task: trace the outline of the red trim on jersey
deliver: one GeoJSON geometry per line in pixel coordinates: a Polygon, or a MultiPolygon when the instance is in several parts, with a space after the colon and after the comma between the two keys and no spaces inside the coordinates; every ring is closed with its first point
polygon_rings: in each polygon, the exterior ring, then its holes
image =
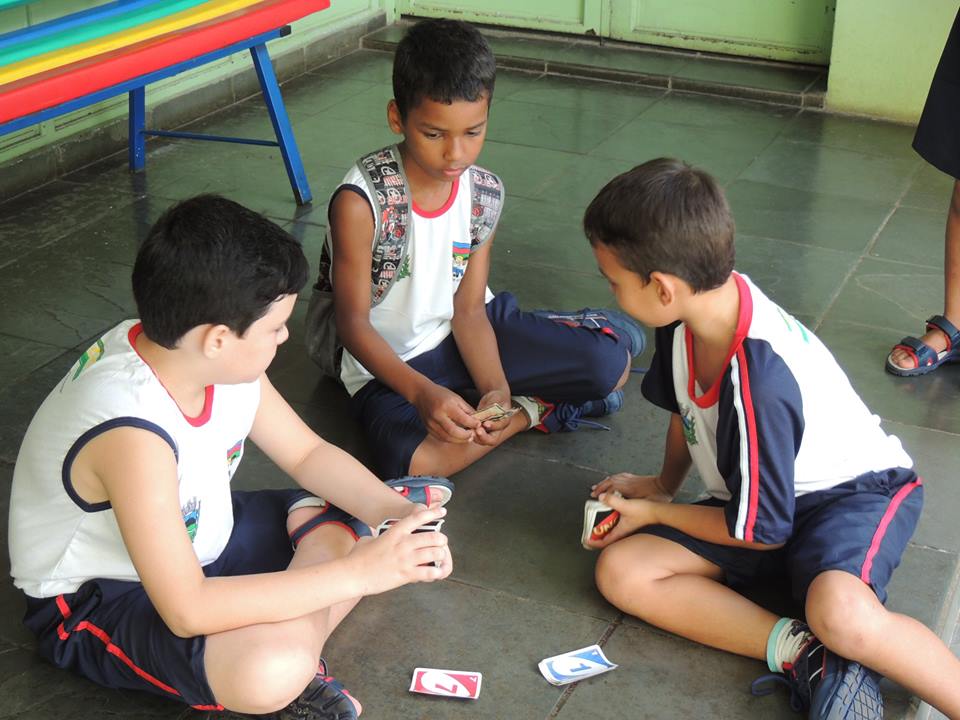
{"type": "MultiPolygon", "coordinates": [[[[180,697],[180,693],[176,690],[153,676],[138,666],[117,646],[113,643],[108,633],[88,621],[84,620],[77,624],[72,632],[88,631],[103,643],[107,652],[116,657],[130,668],[138,676],[155,686],[171,694],[180,697]]],[[[56,597],[57,605],[66,620],[72,613],[62,594],[56,597]]],[[[64,629],[62,623],[58,628],[58,633],[61,639],[69,637],[70,633],[64,629]]]]}
{"type": "Polygon", "coordinates": [[[411,198],[411,205],[414,212],[418,215],[425,218],[430,219],[436,218],[442,216],[453,204],[457,195],[459,186],[460,178],[458,177],[452,181],[450,193],[448,197],[442,206],[436,210],[432,211],[427,211],[423,209],[411,198]]]}
{"type": "Polygon", "coordinates": [[[721,372],[711,387],[698,398],[696,394],[696,376],[695,372],[693,336],[689,326],[685,326],[685,337],[688,371],[688,395],[691,401],[701,408],[707,408],[713,406],[718,400],[721,380],[726,373],[731,359],[740,348],[748,332],[752,321],[753,309],[752,297],[748,285],[738,273],[734,272],[733,276],[736,282],[739,296],[739,314],[734,336],[721,372]]]}
{"type": "MultiPolygon", "coordinates": [[[[193,427],[200,427],[206,424],[211,418],[214,398],[214,385],[207,385],[205,389],[204,402],[203,407],[199,415],[192,417],[187,415],[177,406],[186,421],[193,427]]],[[[132,348],[144,363],[151,371],[163,387],[172,400],[176,405],[176,401],[172,396],[155,371],[149,364],[136,347],[136,341],[143,332],[142,323],[138,322],[130,328],[128,335],[128,341],[132,348]]]]}
{"type": "Polygon", "coordinates": [[[737,357],[740,369],[740,386],[748,437],[749,467],[749,491],[748,512],[744,528],[744,541],[754,542],[754,528],[758,512],[760,476],[759,471],[759,458],[756,419],[751,394],[747,360],[742,347],[737,350],[737,357]]]}
{"type": "Polygon", "coordinates": [[[874,558],[879,551],[884,536],[896,512],[908,494],[924,483],[919,476],[915,481],[906,484],[900,488],[891,500],[875,532],[861,569],[861,580],[866,584],[870,585],[870,575],[874,558]]]}

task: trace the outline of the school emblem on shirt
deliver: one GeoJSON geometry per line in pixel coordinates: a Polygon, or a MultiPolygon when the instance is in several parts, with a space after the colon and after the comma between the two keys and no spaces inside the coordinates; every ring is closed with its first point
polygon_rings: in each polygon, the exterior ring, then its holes
{"type": "Polygon", "coordinates": [[[192,544],[194,540],[198,529],[201,501],[195,497],[189,500],[181,509],[182,514],[187,532],[192,544]]]}
{"type": "Polygon", "coordinates": [[[681,404],[680,413],[684,435],[687,443],[692,446],[698,443],[696,432],[696,420],[689,407],[681,404]]]}
{"type": "Polygon", "coordinates": [[[243,440],[241,439],[236,442],[227,452],[227,463],[228,469],[233,466],[234,462],[239,458],[242,452],[243,444],[243,440]]]}
{"type": "Polygon", "coordinates": [[[397,281],[410,277],[411,273],[410,266],[410,252],[408,251],[404,258],[397,275],[397,281]]]}
{"type": "Polygon", "coordinates": [[[104,352],[105,347],[102,339],[99,339],[83,353],[77,363],[76,368],[72,376],[71,380],[76,380],[85,369],[91,366],[101,358],[104,352]]]}
{"type": "Polygon", "coordinates": [[[462,278],[466,268],[469,259],[471,247],[471,243],[454,241],[452,244],[453,248],[453,278],[455,281],[462,278]]]}

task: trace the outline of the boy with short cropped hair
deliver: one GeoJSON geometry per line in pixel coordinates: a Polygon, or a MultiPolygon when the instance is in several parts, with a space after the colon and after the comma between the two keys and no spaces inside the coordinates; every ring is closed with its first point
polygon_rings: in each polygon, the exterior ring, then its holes
{"type": "Polygon", "coordinates": [[[584,227],[600,267],[624,311],[656,329],[656,353],[641,389],[648,400],[672,413],[661,472],[657,476],[614,474],[595,486],[592,494],[620,513],[620,523],[594,546],[603,549],[596,567],[597,587],[611,603],[649,623],[710,646],[765,661],[773,673],[754,684],[755,694],[770,692],[769,682],[788,684],[793,699],[814,718],[883,718],[878,673],[889,677],[951,717],[960,717],[960,662],[931,631],[912,618],[885,610],[886,586],[918,521],[923,487],[898,439],[885,434],[821,341],[734,269],[733,221],[721,189],[709,175],[676,160],[658,158],[618,176],[603,188],[585,212],[584,227]],[[786,581],[796,601],[804,606],[807,622],[775,616],[737,592],[746,583],[762,579],[786,581]],[[693,464],[710,497],[693,505],[670,502],[693,464]]]}
{"type": "Polygon", "coordinates": [[[36,634],[41,655],[106,687],[145,690],[204,709],[227,709],[277,718],[344,719],[356,717],[360,707],[329,674],[320,652],[327,638],[360,598],[412,582],[440,580],[452,571],[444,535],[410,532],[444,514],[443,508],[414,505],[449,497],[449,484],[439,478],[401,479],[385,486],[356,460],[312,433],[273,387],[264,373],[288,333],[286,324],[309,271],[299,243],[272,222],[222,197],[201,195],[170,208],[155,224],[137,254],[132,284],[141,320],[125,321],[93,343],[45,400],[29,426],[16,463],[10,507],[11,573],[27,599],[26,625],[36,634]],[[302,488],[231,493],[230,483],[250,439],[302,488]],[[369,529],[387,518],[403,518],[375,540],[369,529]]]}
{"type": "MultiPolygon", "coordinates": [[[[484,143],[495,80],[495,60],[486,39],[469,24],[448,20],[426,20],[411,27],[396,48],[393,77],[394,96],[387,109],[389,127],[404,140],[362,157],[331,196],[329,232],[308,323],[332,294],[336,334],[344,347],[340,364],[327,371],[343,383],[374,448],[379,470],[386,475],[421,473],[449,475],[469,465],[514,434],[532,426],[547,433],[575,429],[593,418],[619,409],[631,359],[643,349],[643,331],[622,313],[586,310],[579,313],[522,313],[511,293],[492,294],[487,286],[492,240],[503,202],[503,185],[497,176],[474,165],[484,143]],[[483,421],[474,414],[491,409],[500,417],[483,421]],[[517,405],[524,411],[505,416],[496,406],[508,412],[517,405]]],[[[307,337],[326,337],[314,323],[307,337]]]]}

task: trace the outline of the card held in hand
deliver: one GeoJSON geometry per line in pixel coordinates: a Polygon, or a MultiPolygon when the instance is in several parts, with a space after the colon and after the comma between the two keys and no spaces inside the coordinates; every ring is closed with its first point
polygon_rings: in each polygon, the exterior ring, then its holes
{"type": "Polygon", "coordinates": [[[492,405],[471,415],[481,422],[490,421],[497,421],[513,415],[519,411],[519,407],[504,408],[499,402],[492,405]]]}
{"type": "Polygon", "coordinates": [[[446,697],[469,699],[477,699],[480,692],[482,680],[482,674],[478,672],[472,672],[426,668],[415,668],[409,691],[423,694],[446,697]]]}
{"type": "Polygon", "coordinates": [[[620,517],[619,512],[610,508],[599,500],[590,499],[585,502],[584,513],[584,523],[582,532],[581,543],[585,549],[594,549],[587,541],[598,541],[606,535],[618,524],[620,517]]]}

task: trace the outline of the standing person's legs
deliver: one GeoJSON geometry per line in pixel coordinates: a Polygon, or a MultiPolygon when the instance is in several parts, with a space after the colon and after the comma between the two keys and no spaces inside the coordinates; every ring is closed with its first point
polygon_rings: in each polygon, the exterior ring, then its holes
{"type": "MultiPolygon", "coordinates": [[[[946,223],[944,261],[944,318],[956,328],[960,328],[960,180],[955,180],[946,223]]],[[[939,356],[949,350],[960,349],[952,347],[951,338],[943,330],[933,326],[928,326],[928,330],[919,340],[939,356]]],[[[918,360],[917,355],[898,345],[892,351],[889,359],[896,367],[905,370],[912,370],[918,368],[918,360]]]]}

